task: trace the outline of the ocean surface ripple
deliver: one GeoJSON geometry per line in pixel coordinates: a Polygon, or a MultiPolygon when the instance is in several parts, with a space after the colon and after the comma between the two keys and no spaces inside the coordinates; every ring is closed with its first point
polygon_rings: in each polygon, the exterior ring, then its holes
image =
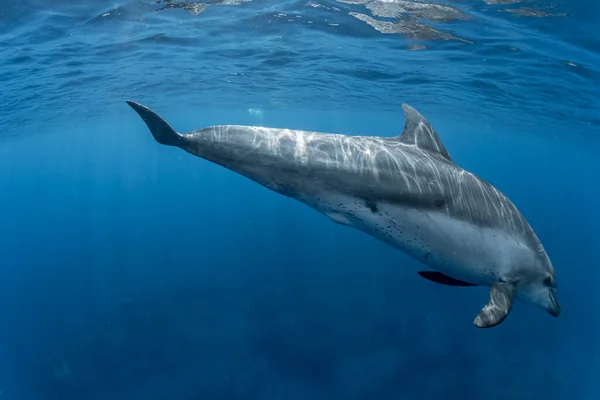
{"type": "Polygon", "coordinates": [[[470,118],[480,115],[514,121],[545,121],[539,125],[563,124],[560,130],[577,133],[572,121],[600,127],[598,108],[600,101],[600,38],[595,34],[598,17],[582,3],[564,1],[462,0],[430,2],[397,0],[329,0],[273,1],[225,0],[200,2],[131,0],[86,2],[30,0],[7,0],[0,7],[0,80],[2,84],[0,122],[2,136],[32,133],[47,122],[81,118],[100,112],[114,115],[129,112],[123,101],[131,98],[145,103],[185,107],[288,109],[399,110],[402,102],[470,118]]]}

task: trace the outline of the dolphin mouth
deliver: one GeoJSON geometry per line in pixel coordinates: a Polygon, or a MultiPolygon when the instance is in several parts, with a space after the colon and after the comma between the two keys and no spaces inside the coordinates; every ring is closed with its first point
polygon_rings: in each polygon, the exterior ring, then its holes
{"type": "Polygon", "coordinates": [[[549,291],[550,305],[547,309],[547,312],[551,315],[555,317],[557,317],[560,315],[561,309],[556,297],[556,293],[554,289],[550,289],[549,291]]]}

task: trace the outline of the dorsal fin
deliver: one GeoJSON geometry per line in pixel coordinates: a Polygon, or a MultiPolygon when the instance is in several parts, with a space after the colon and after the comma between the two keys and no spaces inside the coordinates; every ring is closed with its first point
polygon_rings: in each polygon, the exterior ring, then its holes
{"type": "Polygon", "coordinates": [[[406,144],[415,145],[421,149],[441,156],[451,162],[452,160],[445,147],[429,122],[418,112],[413,108],[406,104],[401,104],[405,114],[405,126],[401,135],[396,139],[406,144]]]}

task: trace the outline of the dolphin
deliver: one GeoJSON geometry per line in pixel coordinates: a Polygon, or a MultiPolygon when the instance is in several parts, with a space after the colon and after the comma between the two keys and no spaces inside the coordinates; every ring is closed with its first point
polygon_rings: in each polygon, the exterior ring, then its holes
{"type": "Polygon", "coordinates": [[[143,120],[158,143],[179,148],[238,173],[276,192],[297,200],[320,212],[335,222],[360,230],[406,253],[430,268],[417,272],[422,277],[436,283],[453,286],[489,286],[489,300],[474,319],[474,326],[481,328],[493,327],[503,322],[511,311],[515,298],[542,308],[555,317],[561,313],[557,299],[555,271],[545,249],[532,228],[513,203],[495,187],[453,162],[447,150],[429,122],[411,106],[404,104],[405,124],[403,132],[396,137],[355,136],[253,126],[227,125],[213,126],[185,133],[178,133],[161,117],[145,106],[132,101],[126,101],[143,120]]]}

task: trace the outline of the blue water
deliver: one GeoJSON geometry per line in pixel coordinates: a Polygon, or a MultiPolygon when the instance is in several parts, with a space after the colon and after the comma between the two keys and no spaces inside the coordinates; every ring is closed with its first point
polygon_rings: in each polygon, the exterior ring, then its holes
{"type": "Polygon", "coordinates": [[[600,399],[600,323],[599,274],[600,215],[596,211],[600,190],[600,7],[595,1],[441,1],[434,3],[391,1],[207,1],[208,5],[149,1],[2,0],[0,10],[0,400],[15,400],[382,399],[582,399],[600,399]],[[411,104],[431,121],[456,163],[489,181],[514,201],[541,238],[557,271],[562,316],[555,318],[532,306],[517,301],[507,321],[490,330],[477,330],[471,323],[488,298],[487,289],[446,287],[423,280],[414,272],[423,267],[404,254],[353,229],[338,225],[294,200],[282,197],[232,172],[171,147],[158,145],[125,100],[135,100],[152,107],[181,132],[214,124],[246,124],[365,135],[397,136],[404,124],[401,103],[411,104]]]}

